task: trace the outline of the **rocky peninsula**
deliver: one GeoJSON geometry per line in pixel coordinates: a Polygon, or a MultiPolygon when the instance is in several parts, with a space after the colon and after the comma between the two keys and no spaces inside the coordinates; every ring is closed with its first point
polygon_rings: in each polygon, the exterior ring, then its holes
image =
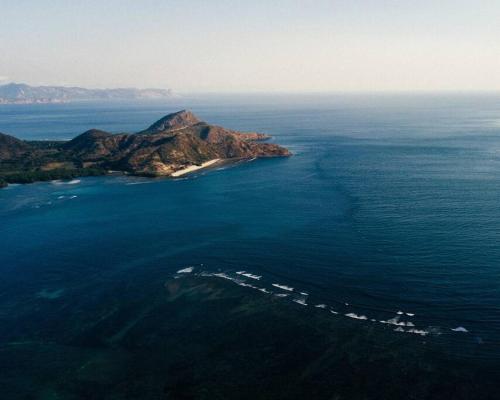
{"type": "Polygon", "coordinates": [[[0,133],[0,187],[5,186],[9,183],[28,183],[38,181],[58,179],[68,179],[80,176],[103,175],[111,171],[120,171],[127,174],[152,177],[165,176],[176,177],[219,162],[268,157],[280,157],[292,155],[287,149],[275,144],[262,142],[270,137],[265,134],[250,132],[240,132],[209,124],[199,119],[191,111],[183,110],[163,117],[143,131],[133,133],[114,134],[96,129],[89,130],[69,141],[23,141],[12,136],[0,133]]]}

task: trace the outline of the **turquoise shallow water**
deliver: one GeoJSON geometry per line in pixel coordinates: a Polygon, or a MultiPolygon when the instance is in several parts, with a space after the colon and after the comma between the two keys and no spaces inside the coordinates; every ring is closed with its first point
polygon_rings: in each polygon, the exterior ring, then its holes
{"type": "Polygon", "coordinates": [[[194,264],[199,271],[234,273],[243,270],[262,276],[261,285],[272,288],[273,282],[307,292],[309,304],[326,304],[341,313],[367,316],[360,323],[389,320],[404,311],[402,321],[408,321],[455,356],[475,360],[499,361],[500,327],[500,96],[488,95],[298,96],[219,96],[177,99],[167,104],[92,104],[17,106],[0,107],[0,131],[28,139],[67,139],[92,127],[118,132],[139,130],[165,114],[187,107],[208,122],[235,129],[270,132],[274,141],[292,149],[293,158],[261,160],[204,172],[188,179],[171,180],[116,177],[85,178],[72,182],[12,186],[0,192],[0,275],[0,342],[5,343],[38,339],[64,341],[61,322],[73,317],[74,327],[92,318],[93,302],[112,304],[117,284],[143,279],[144,291],[181,268],[194,264]]]}

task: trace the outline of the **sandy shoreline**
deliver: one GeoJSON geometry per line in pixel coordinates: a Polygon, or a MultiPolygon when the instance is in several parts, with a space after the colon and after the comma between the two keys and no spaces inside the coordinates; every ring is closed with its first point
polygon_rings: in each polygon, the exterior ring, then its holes
{"type": "Polygon", "coordinates": [[[192,165],[190,166],[174,172],[170,175],[173,177],[178,177],[210,166],[220,161],[219,157],[218,159],[213,159],[203,163],[200,165],[192,165]]]}

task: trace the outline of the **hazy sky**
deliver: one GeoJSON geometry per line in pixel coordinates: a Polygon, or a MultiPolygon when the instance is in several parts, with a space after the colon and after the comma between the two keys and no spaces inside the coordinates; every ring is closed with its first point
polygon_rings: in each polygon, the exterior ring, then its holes
{"type": "Polygon", "coordinates": [[[0,0],[0,80],[34,84],[75,85],[91,87],[170,87],[179,92],[234,91],[293,91],[500,90],[500,0],[328,0],[303,1],[257,0],[186,0],[182,1],[136,0],[72,0],[0,0]]]}

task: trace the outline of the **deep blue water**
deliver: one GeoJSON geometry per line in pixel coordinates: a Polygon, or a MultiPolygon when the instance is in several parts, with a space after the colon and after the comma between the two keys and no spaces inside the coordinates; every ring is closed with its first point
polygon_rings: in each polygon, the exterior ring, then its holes
{"type": "Polygon", "coordinates": [[[115,281],[126,281],[144,274],[166,278],[179,269],[192,264],[209,271],[249,271],[263,276],[263,280],[299,288],[309,293],[311,303],[328,303],[344,312],[354,312],[377,320],[393,318],[399,310],[416,315],[409,319],[432,339],[449,346],[449,351],[463,357],[500,359],[500,96],[494,95],[433,95],[240,96],[180,98],[164,104],[95,104],[0,106],[0,131],[26,139],[68,139],[92,127],[116,132],[139,131],[167,113],[189,107],[205,121],[235,129],[266,132],[274,136],[274,141],[291,149],[295,156],[285,159],[259,160],[204,173],[182,180],[152,180],[122,177],[82,178],[79,183],[14,185],[0,191],[0,317],[19,324],[0,329],[0,340],[20,340],[28,329],[51,330],[64,315],[81,306],[83,293],[94,299],[106,299],[115,281]],[[37,304],[52,324],[34,318],[33,299],[52,297],[69,299],[53,316],[48,306],[37,304]],[[451,331],[460,326],[469,332],[451,331]]]}

